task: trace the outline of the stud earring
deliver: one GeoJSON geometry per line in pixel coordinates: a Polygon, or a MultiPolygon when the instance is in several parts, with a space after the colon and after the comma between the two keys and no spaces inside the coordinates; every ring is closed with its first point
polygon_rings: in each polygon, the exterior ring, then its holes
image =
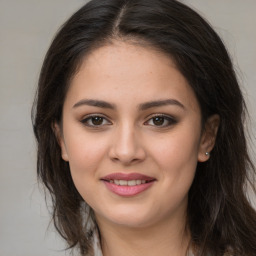
{"type": "Polygon", "coordinates": [[[208,156],[211,154],[208,152],[206,152],[205,155],[208,156]]]}

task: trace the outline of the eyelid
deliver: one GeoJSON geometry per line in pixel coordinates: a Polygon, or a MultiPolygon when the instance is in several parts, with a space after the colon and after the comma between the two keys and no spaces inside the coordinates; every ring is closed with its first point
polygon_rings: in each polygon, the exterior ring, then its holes
{"type": "Polygon", "coordinates": [[[144,123],[144,124],[148,125],[150,124],[146,124],[147,123],[151,120],[156,117],[162,117],[169,121],[169,124],[160,126],[154,125],[152,125],[150,126],[154,126],[159,128],[163,128],[168,127],[177,123],[177,119],[176,118],[172,116],[167,114],[160,113],[158,114],[154,114],[148,117],[147,121],[145,122],[144,123]]]}
{"type": "Polygon", "coordinates": [[[80,122],[86,126],[88,127],[99,128],[103,126],[112,124],[112,122],[108,120],[110,119],[104,115],[99,113],[94,113],[96,114],[90,114],[83,117],[80,122]],[[109,124],[95,125],[90,125],[86,123],[86,122],[92,118],[94,117],[100,117],[107,121],[108,123],[109,124]]]}
{"type": "MultiPolygon", "coordinates": [[[[169,114],[157,113],[158,114],[153,114],[148,116],[147,119],[147,121],[142,124],[146,125],[153,126],[160,128],[168,127],[177,123],[177,119],[169,114]],[[154,118],[157,117],[161,117],[166,118],[164,119],[168,121],[168,124],[162,125],[151,125],[147,123],[154,118]]],[[[113,124],[109,119],[111,118],[107,117],[106,116],[106,115],[99,113],[95,113],[93,114],[89,114],[83,117],[80,122],[84,125],[88,127],[96,128],[100,128],[104,126],[113,124]],[[88,124],[87,125],[87,121],[94,117],[100,117],[104,119],[108,123],[98,125],[88,124]]]]}

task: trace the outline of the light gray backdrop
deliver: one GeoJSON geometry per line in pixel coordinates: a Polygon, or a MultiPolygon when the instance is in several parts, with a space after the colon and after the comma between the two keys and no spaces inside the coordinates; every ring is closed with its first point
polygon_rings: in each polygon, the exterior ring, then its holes
{"type": "MultiPolygon", "coordinates": [[[[65,247],[51,225],[47,232],[49,215],[46,209],[43,195],[38,189],[36,178],[36,165],[35,144],[30,121],[30,111],[40,69],[44,55],[58,27],[76,10],[87,1],[79,0],[0,0],[0,256],[60,256],[66,253],[61,250],[65,247]]],[[[256,27],[256,0],[186,0],[185,2],[193,7],[209,20],[224,40],[232,56],[252,117],[252,122],[250,128],[255,134],[256,120],[256,27]]],[[[254,135],[253,139],[254,147],[256,143],[254,135]]]]}

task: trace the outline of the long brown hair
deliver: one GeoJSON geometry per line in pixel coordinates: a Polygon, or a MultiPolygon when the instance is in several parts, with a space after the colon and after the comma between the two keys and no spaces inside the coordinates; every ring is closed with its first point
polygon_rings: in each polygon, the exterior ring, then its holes
{"type": "Polygon", "coordinates": [[[256,254],[256,213],[248,201],[246,194],[246,185],[248,181],[253,184],[255,169],[249,157],[244,130],[246,108],[230,58],[220,38],[207,22],[197,13],[185,5],[175,0],[92,0],[75,13],[62,27],[55,37],[46,55],[41,71],[38,88],[33,110],[33,126],[38,145],[37,173],[39,178],[50,192],[53,204],[53,220],[58,231],[71,247],[77,246],[80,250],[82,255],[86,255],[89,247],[89,239],[83,224],[85,216],[81,210],[85,203],[77,191],[72,180],[68,163],[62,161],[60,148],[52,128],[54,122],[61,122],[63,102],[71,80],[79,68],[79,65],[86,55],[95,49],[114,40],[133,40],[143,45],[147,44],[169,56],[175,61],[177,66],[192,87],[200,105],[204,122],[211,114],[218,114],[221,120],[216,142],[210,158],[206,163],[198,163],[195,179],[189,192],[188,213],[187,224],[190,230],[193,242],[198,249],[198,255],[204,255],[209,252],[213,255],[222,255],[226,250],[230,250],[236,255],[244,255],[251,256],[256,254]]]}

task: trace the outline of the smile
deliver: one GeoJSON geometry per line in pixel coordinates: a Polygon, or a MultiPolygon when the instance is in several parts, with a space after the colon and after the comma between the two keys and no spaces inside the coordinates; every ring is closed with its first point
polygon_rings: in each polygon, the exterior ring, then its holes
{"type": "Polygon", "coordinates": [[[127,180],[129,181],[125,180],[109,180],[110,183],[113,183],[120,186],[134,186],[144,184],[149,182],[151,181],[143,180],[127,180]]]}
{"type": "Polygon", "coordinates": [[[131,197],[139,194],[150,188],[154,183],[156,180],[155,178],[147,176],[142,174],[136,173],[132,173],[128,174],[124,173],[114,173],[104,177],[101,179],[104,183],[108,190],[117,195],[125,197],[131,197]]]}

